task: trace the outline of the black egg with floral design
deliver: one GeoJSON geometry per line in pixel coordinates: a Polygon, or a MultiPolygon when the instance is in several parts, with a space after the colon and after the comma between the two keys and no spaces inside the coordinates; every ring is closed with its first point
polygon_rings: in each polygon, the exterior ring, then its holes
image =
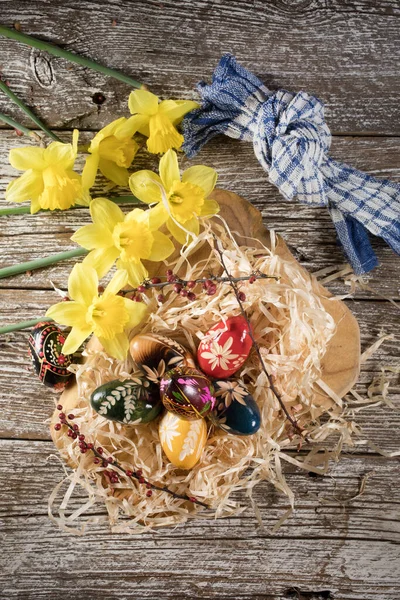
{"type": "Polygon", "coordinates": [[[261,424],[261,417],[259,407],[243,382],[236,380],[218,380],[214,382],[216,401],[215,406],[209,416],[210,420],[216,425],[228,433],[245,436],[252,435],[257,432],[261,424]]]}
{"type": "Polygon", "coordinates": [[[214,407],[216,402],[213,385],[206,375],[194,368],[188,367],[178,367],[168,372],[161,380],[160,385],[160,389],[162,401],[166,409],[171,412],[186,420],[193,420],[206,417],[214,407]]]}
{"type": "Polygon", "coordinates": [[[73,375],[68,369],[74,359],[74,355],[64,355],[62,351],[66,336],[53,322],[45,321],[37,324],[33,329],[28,339],[29,349],[29,354],[31,358],[34,370],[43,384],[59,392],[63,391],[73,375]]]}

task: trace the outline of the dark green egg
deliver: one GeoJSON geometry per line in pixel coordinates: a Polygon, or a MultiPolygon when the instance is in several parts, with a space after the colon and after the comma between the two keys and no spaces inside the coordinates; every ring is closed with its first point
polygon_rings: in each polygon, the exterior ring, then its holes
{"type": "Polygon", "coordinates": [[[122,381],[118,380],[114,380],[104,384],[96,389],[92,394],[90,400],[91,405],[96,412],[105,418],[125,424],[134,424],[147,423],[153,420],[160,412],[162,408],[162,404],[158,386],[143,377],[136,378],[122,381]]]}

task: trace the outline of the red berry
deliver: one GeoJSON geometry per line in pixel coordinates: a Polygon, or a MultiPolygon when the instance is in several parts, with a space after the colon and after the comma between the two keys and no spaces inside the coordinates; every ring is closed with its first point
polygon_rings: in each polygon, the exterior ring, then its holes
{"type": "Polygon", "coordinates": [[[151,279],[151,283],[153,284],[157,284],[161,283],[161,280],[159,278],[155,277],[151,279]]]}
{"type": "Polygon", "coordinates": [[[111,456],[107,458],[107,462],[110,464],[112,464],[114,462],[112,457],[111,456]]]}
{"type": "Polygon", "coordinates": [[[187,282],[187,286],[189,289],[193,289],[196,285],[196,282],[192,280],[187,282]]]}
{"type": "Polygon", "coordinates": [[[103,453],[103,449],[102,447],[98,447],[97,450],[98,453],[101,454],[103,453]]]}
{"type": "Polygon", "coordinates": [[[151,489],[151,487],[152,487],[150,483],[147,483],[146,486],[147,489],[151,489]]]}
{"type": "Polygon", "coordinates": [[[62,424],[58,423],[54,425],[54,428],[57,432],[58,431],[61,429],[61,425],[62,424]]]}
{"type": "Polygon", "coordinates": [[[152,495],[152,490],[148,490],[146,493],[146,495],[147,497],[151,497],[152,495]]]}
{"type": "Polygon", "coordinates": [[[61,404],[58,404],[56,407],[57,410],[62,411],[63,407],[61,404]]]}
{"type": "Polygon", "coordinates": [[[213,285],[214,285],[213,281],[209,279],[205,281],[204,284],[206,288],[208,288],[213,285]]]}
{"type": "Polygon", "coordinates": [[[142,300],[143,300],[141,295],[137,295],[132,299],[136,302],[142,302],[142,300]]]}
{"type": "Polygon", "coordinates": [[[188,497],[189,501],[193,502],[197,502],[196,498],[194,497],[189,497],[189,499],[188,497]]]}
{"type": "Polygon", "coordinates": [[[195,293],[191,292],[189,292],[187,296],[190,301],[192,301],[196,300],[197,297],[195,293]]]}
{"type": "Polygon", "coordinates": [[[82,454],[86,453],[87,452],[87,448],[85,447],[81,447],[80,450],[82,454]]]}
{"type": "Polygon", "coordinates": [[[94,457],[94,458],[93,460],[94,464],[98,464],[100,463],[100,459],[98,457],[94,457]]]}
{"type": "Polygon", "coordinates": [[[187,290],[183,289],[180,292],[180,296],[185,297],[187,297],[189,292],[187,290]]]}
{"type": "Polygon", "coordinates": [[[169,269],[166,271],[166,275],[169,276],[173,275],[173,271],[170,269],[169,269]]]}
{"type": "Polygon", "coordinates": [[[131,477],[133,476],[133,471],[129,470],[126,470],[126,476],[131,477]]]}
{"type": "Polygon", "coordinates": [[[140,285],[139,287],[138,285],[137,292],[141,293],[144,293],[146,291],[146,287],[144,285],[140,285]]]}
{"type": "Polygon", "coordinates": [[[73,431],[69,429],[67,435],[69,436],[67,437],[72,437],[73,433],[73,431]]]}
{"type": "Polygon", "coordinates": [[[141,469],[140,469],[136,471],[136,475],[139,477],[141,477],[143,473],[141,469]]]}
{"type": "Polygon", "coordinates": [[[163,294],[159,294],[157,297],[158,302],[163,303],[165,300],[165,296],[163,294]]]}
{"type": "Polygon", "coordinates": [[[63,412],[59,413],[59,417],[60,421],[64,421],[66,418],[65,413],[61,413],[63,412]]]}
{"type": "Polygon", "coordinates": [[[98,293],[101,294],[104,292],[104,287],[100,285],[98,287],[98,293]]]}
{"type": "Polygon", "coordinates": [[[140,484],[144,484],[145,483],[145,479],[143,477],[139,477],[139,482],[140,484]]]}
{"type": "Polygon", "coordinates": [[[77,435],[74,431],[71,436],[73,439],[77,439],[77,435]]]}
{"type": "Polygon", "coordinates": [[[69,414],[68,417],[68,419],[73,420],[75,417],[75,415],[73,414],[69,414]]]}
{"type": "Polygon", "coordinates": [[[103,459],[102,465],[103,467],[107,467],[108,466],[108,462],[104,460],[103,459]]]}
{"type": "Polygon", "coordinates": [[[208,286],[207,291],[207,295],[211,296],[215,294],[216,292],[216,287],[213,283],[212,285],[208,286]]]}
{"type": "Polygon", "coordinates": [[[249,278],[249,283],[252,284],[256,281],[257,277],[256,279],[256,275],[255,277],[254,275],[249,278]]]}
{"type": "Polygon", "coordinates": [[[174,292],[178,294],[182,289],[182,285],[178,283],[176,284],[175,284],[173,288],[174,292]]]}
{"type": "Polygon", "coordinates": [[[173,275],[167,276],[167,282],[172,283],[177,279],[176,275],[172,274],[173,275]]]}
{"type": "Polygon", "coordinates": [[[244,292],[239,292],[238,295],[238,299],[242,302],[244,302],[246,300],[246,296],[244,292]]]}
{"type": "Polygon", "coordinates": [[[85,439],[85,435],[81,434],[78,436],[78,438],[80,441],[84,441],[85,439]]]}
{"type": "Polygon", "coordinates": [[[79,430],[79,426],[76,424],[74,424],[73,427],[74,431],[78,432],[79,430]]]}
{"type": "Polygon", "coordinates": [[[69,301],[69,297],[68,296],[64,296],[66,297],[63,297],[62,302],[68,302],[69,301]]]}
{"type": "Polygon", "coordinates": [[[94,447],[92,443],[88,443],[87,446],[87,447],[89,450],[93,450],[93,446],[94,447]]]}

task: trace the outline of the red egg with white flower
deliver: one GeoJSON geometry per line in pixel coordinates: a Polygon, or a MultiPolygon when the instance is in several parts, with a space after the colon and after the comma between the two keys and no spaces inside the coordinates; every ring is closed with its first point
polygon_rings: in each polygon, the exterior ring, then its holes
{"type": "Polygon", "coordinates": [[[240,315],[235,317],[231,317],[218,323],[209,330],[202,339],[198,348],[197,359],[200,367],[203,372],[209,376],[222,379],[230,377],[240,369],[248,357],[252,346],[252,342],[249,326],[244,316],[240,315]]]}

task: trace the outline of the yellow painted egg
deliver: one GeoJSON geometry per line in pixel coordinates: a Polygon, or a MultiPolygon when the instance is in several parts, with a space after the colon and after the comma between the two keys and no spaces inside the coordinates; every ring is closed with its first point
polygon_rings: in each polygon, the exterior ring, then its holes
{"type": "Polygon", "coordinates": [[[206,421],[203,419],[189,421],[181,419],[177,415],[167,411],[160,421],[159,428],[159,435],[162,448],[170,462],[175,466],[184,469],[191,469],[199,460],[205,446],[208,435],[206,421]]]}

